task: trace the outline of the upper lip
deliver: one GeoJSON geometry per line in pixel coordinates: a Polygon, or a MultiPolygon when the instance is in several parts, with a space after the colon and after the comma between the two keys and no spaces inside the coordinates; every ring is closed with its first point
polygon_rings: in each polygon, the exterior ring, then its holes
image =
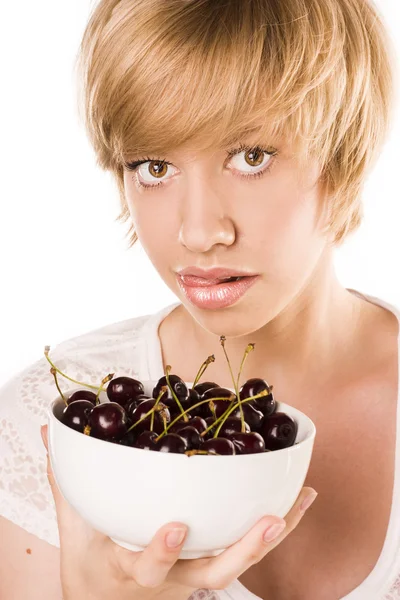
{"type": "Polygon", "coordinates": [[[192,266],[194,267],[188,267],[177,272],[180,275],[189,275],[198,277],[206,279],[222,279],[232,277],[249,276],[253,276],[256,274],[242,271],[236,269],[232,269],[223,267],[217,267],[206,270],[198,267],[192,266]]]}

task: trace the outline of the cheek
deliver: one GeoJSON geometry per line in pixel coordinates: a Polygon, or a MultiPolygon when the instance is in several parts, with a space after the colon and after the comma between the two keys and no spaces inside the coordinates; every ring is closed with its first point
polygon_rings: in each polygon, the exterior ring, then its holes
{"type": "Polygon", "coordinates": [[[138,193],[136,190],[132,191],[133,182],[129,182],[125,181],[125,194],[131,219],[141,245],[152,263],[160,270],[160,263],[168,261],[170,255],[169,246],[176,255],[176,241],[178,236],[176,215],[168,206],[168,200],[155,192],[144,192],[138,193]]]}
{"type": "Polygon", "coordinates": [[[319,255],[326,242],[322,236],[319,222],[320,214],[320,199],[316,190],[304,191],[299,191],[298,187],[287,188],[283,191],[257,203],[256,210],[243,216],[248,221],[247,232],[244,228],[245,235],[249,236],[248,243],[260,257],[264,257],[264,264],[270,269],[281,274],[288,273],[294,269],[303,268],[312,261],[312,257],[319,255]]]}

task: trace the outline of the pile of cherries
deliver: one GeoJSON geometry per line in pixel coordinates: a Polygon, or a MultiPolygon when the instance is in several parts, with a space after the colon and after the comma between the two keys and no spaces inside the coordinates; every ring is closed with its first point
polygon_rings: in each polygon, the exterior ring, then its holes
{"type": "Polygon", "coordinates": [[[145,394],[142,382],[131,377],[123,376],[113,379],[114,374],[107,375],[98,387],[75,381],[60,371],[48,357],[50,346],[45,346],[45,356],[50,364],[57,388],[66,405],[60,419],[65,425],[86,435],[110,442],[141,449],[182,454],[228,455],[257,453],[277,450],[294,445],[298,429],[296,421],[286,413],[277,411],[277,405],[272,389],[264,379],[258,378],[249,379],[239,388],[240,375],[248,353],[254,349],[255,344],[249,344],[246,349],[237,379],[233,375],[225,348],[225,336],[221,336],[220,340],[231,372],[235,393],[211,381],[197,383],[209,364],[215,361],[214,355],[209,356],[200,369],[190,390],[178,375],[170,374],[171,366],[167,364],[164,376],[160,378],[152,391],[152,397],[145,394]],[[57,381],[57,373],[76,383],[97,390],[79,389],[67,398],[62,392],[57,381]],[[100,402],[99,395],[107,382],[106,394],[109,401],[100,402]]]}

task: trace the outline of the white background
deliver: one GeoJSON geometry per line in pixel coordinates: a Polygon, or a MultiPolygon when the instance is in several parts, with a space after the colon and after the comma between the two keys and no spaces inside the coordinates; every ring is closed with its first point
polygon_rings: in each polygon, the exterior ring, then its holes
{"type": "MultiPolygon", "coordinates": [[[[0,384],[42,356],[44,345],[54,346],[64,340],[110,323],[155,311],[178,300],[161,280],[139,244],[128,252],[127,225],[115,223],[119,210],[118,193],[110,174],[101,172],[95,165],[95,159],[77,115],[73,66],[80,39],[94,0],[69,0],[61,3],[51,0],[3,2],[0,21],[1,111],[0,245],[1,261],[0,328],[0,384]]],[[[361,228],[336,254],[338,273],[344,285],[382,298],[400,307],[400,180],[400,103],[398,94],[395,119],[391,133],[377,165],[367,181],[364,194],[365,220],[361,228]]],[[[397,78],[400,70],[400,8],[398,0],[375,0],[384,16],[397,49],[397,78]]]]}

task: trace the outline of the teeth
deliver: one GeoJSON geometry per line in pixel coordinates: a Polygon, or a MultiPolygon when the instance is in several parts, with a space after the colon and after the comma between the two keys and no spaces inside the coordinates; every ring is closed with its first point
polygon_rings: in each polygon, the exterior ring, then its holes
{"type": "Polygon", "coordinates": [[[220,283],[225,282],[232,282],[240,280],[243,277],[241,277],[237,276],[239,277],[231,277],[220,280],[222,282],[220,283]]]}

